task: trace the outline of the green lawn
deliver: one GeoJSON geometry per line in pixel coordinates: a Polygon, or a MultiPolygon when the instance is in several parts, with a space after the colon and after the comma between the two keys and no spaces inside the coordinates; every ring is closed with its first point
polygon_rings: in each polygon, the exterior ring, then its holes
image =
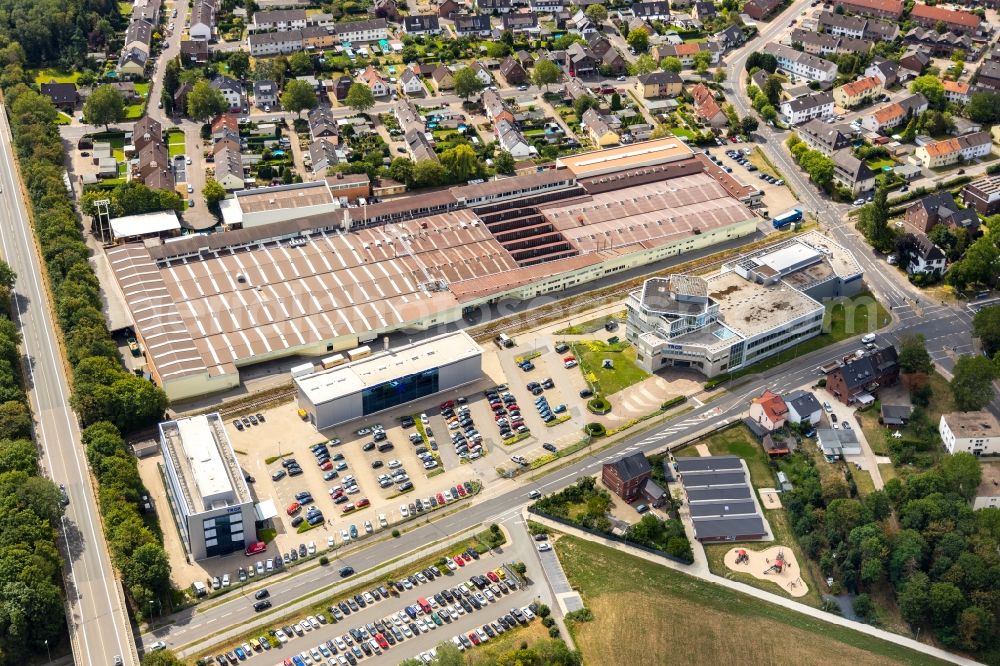
{"type": "Polygon", "coordinates": [[[169,156],[172,158],[178,155],[184,154],[186,149],[184,132],[181,130],[169,129],[166,134],[169,152],[169,156]]]}
{"type": "Polygon", "coordinates": [[[573,637],[587,664],[696,664],[724,663],[757,664],[825,664],[834,659],[857,666],[872,666],[890,664],[927,665],[944,663],[927,655],[742,594],[604,546],[573,537],[561,536],[554,544],[571,585],[580,592],[594,620],[572,625],[573,637]]]}
{"type": "Polygon", "coordinates": [[[124,161],[124,132],[104,132],[93,134],[94,143],[108,141],[112,149],[112,155],[120,162],[124,161]]]}
{"type": "Polygon", "coordinates": [[[626,313],[624,310],[612,314],[585,321],[578,324],[568,326],[562,329],[555,331],[555,335],[585,335],[603,329],[608,322],[614,320],[621,324],[625,319],[626,313]]]}
{"type": "Polygon", "coordinates": [[[62,72],[53,68],[45,68],[34,71],[34,81],[37,86],[43,83],[48,83],[54,81],[58,83],[76,83],[80,74],[79,72],[62,72]]]}
{"type": "Polygon", "coordinates": [[[59,111],[57,115],[56,121],[55,121],[57,125],[68,125],[72,122],[72,118],[68,115],[61,111],[59,111]]]}
{"type": "Polygon", "coordinates": [[[646,378],[650,375],[636,365],[636,353],[633,345],[621,343],[612,346],[597,340],[573,344],[572,349],[586,380],[596,391],[605,395],[611,395],[646,378]],[[613,368],[604,368],[602,364],[605,360],[611,360],[613,368]]]}
{"type": "MultiPolygon", "coordinates": [[[[695,444],[706,444],[713,455],[732,455],[737,456],[745,460],[750,473],[752,483],[755,488],[766,487],[775,487],[775,478],[768,464],[768,458],[762,447],[744,425],[737,425],[713,434],[706,438],[699,439],[695,444]]],[[[693,445],[685,449],[695,450],[693,445]]]]}
{"type": "Polygon", "coordinates": [[[678,137],[682,137],[686,138],[691,141],[693,141],[698,137],[695,133],[688,129],[677,126],[671,126],[667,129],[674,135],[678,137]]]}
{"type": "Polygon", "coordinates": [[[893,167],[897,164],[893,160],[885,158],[887,159],[871,160],[865,163],[874,171],[881,171],[885,166],[893,167]]]}

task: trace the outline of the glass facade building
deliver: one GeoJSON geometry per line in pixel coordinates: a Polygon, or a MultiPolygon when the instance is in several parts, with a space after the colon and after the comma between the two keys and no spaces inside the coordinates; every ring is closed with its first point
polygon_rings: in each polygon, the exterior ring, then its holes
{"type": "Polygon", "coordinates": [[[439,392],[439,368],[433,368],[428,370],[412,374],[367,388],[362,391],[362,397],[363,415],[368,415],[398,406],[439,392]]]}

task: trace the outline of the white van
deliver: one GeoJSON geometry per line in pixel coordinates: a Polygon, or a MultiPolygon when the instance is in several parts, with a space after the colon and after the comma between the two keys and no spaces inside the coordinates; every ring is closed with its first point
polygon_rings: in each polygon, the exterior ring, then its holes
{"type": "Polygon", "coordinates": [[[871,333],[864,335],[861,339],[862,344],[867,344],[875,342],[876,338],[876,334],[871,333]]]}
{"type": "Polygon", "coordinates": [[[199,581],[194,581],[192,584],[193,591],[197,597],[204,597],[207,593],[207,589],[205,585],[199,581]]]}

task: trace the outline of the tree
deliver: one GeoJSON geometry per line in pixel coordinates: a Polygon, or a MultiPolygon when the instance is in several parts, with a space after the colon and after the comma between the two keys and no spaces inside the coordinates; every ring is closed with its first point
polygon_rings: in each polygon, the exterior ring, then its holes
{"type": "Polygon", "coordinates": [[[904,336],[901,340],[898,361],[902,372],[908,374],[918,373],[927,374],[932,370],[933,365],[932,360],[926,348],[926,340],[922,334],[904,336]]]}
{"type": "Polygon", "coordinates": [[[856,615],[862,619],[865,623],[872,623],[876,618],[875,605],[870,595],[866,593],[856,596],[853,602],[853,609],[856,615]]]}
{"type": "Polygon", "coordinates": [[[464,67],[454,74],[454,93],[463,100],[467,100],[477,94],[484,88],[484,84],[471,67],[464,67]]]}
{"type": "Polygon", "coordinates": [[[31,414],[27,407],[22,401],[10,400],[0,404],[0,441],[14,439],[30,437],[33,426],[31,414]]]}
{"type": "Polygon", "coordinates": [[[711,54],[707,51],[700,51],[694,55],[693,60],[694,68],[697,73],[704,75],[708,70],[711,63],[711,54]]]}
{"type": "Polygon", "coordinates": [[[448,180],[448,174],[444,167],[437,161],[429,159],[420,161],[415,164],[412,172],[413,183],[415,187],[430,187],[444,185],[448,180]]]}
{"type": "Polygon", "coordinates": [[[631,49],[633,49],[636,54],[642,54],[647,52],[649,48],[649,33],[643,28],[637,28],[628,32],[627,42],[631,49]]]}
{"type": "Polygon", "coordinates": [[[240,80],[245,80],[250,71],[250,60],[249,55],[246,51],[238,50],[231,53],[228,57],[226,63],[231,74],[236,78],[240,80]]]}
{"type": "Polygon", "coordinates": [[[414,164],[410,159],[403,157],[396,157],[390,164],[388,168],[388,174],[390,178],[399,182],[408,184],[412,182],[414,164]]]}
{"type": "Polygon", "coordinates": [[[860,211],[858,226],[869,243],[878,251],[887,252],[892,246],[893,233],[888,224],[889,216],[889,207],[887,202],[888,184],[884,181],[878,185],[872,202],[864,206],[860,211]]]}
{"type": "Polygon", "coordinates": [[[992,92],[978,92],[971,95],[969,101],[966,105],[965,110],[965,114],[973,121],[984,124],[995,124],[1000,122],[1000,93],[992,92]]]}
{"type": "Polygon", "coordinates": [[[207,178],[203,191],[207,205],[211,207],[219,204],[226,196],[226,191],[222,185],[213,178],[207,178]]]}
{"type": "Polygon", "coordinates": [[[765,81],[763,92],[768,102],[772,105],[776,105],[780,103],[781,97],[783,90],[783,83],[784,77],[774,74],[770,74],[765,81]]]}
{"type": "Polygon", "coordinates": [[[361,83],[353,83],[348,90],[345,100],[346,105],[351,108],[360,113],[364,113],[373,107],[375,103],[375,99],[371,90],[365,85],[361,83]]]}
{"type": "Polygon", "coordinates": [[[936,625],[941,628],[948,627],[953,624],[958,614],[967,603],[960,589],[952,583],[944,582],[935,582],[929,586],[928,601],[931,617],[936,625]]]}
{"type": "Polygon", "coordinates": [[[195,121],[204,121],[219,115],[228,110],[228,104],[220,91],[211,87],[208,81],[202,80],[194,84],[187,97],[187,115],[195,121]]]}
{"type": "Polygon", "coordinates": [[[117,89],[108,84],[97,88],[89,95],[84,105],[83,114],[85,119],[89,124],[102,125],[107,129],[110,124],[120,122],[125,119],[125,104],[124,99],[117,89]]]}
{"type": "Polygon", "coordinates": [[[715,71],[713,75],[713,79],[717,84],[721,84],[725,82],[727,78],[727,74],[725,69],[718,67],[715,71]]]}
{"type": "Polygon", "coordinates": [[[631,71],[636,75],[639,76],[651,73],[657,70],[658,65],[654,57],[648,54],[641,54],[630,67],[631,71]]]}
{"type": "Polygon", "coordinates": [[[515,172],[515,161],[512,155],[508,151],[500,150],[494,158],[494,167],[498,173],[505,175],[513,175],[515,172]]]}
{"type": "Polygon", "coordinates": [[[777,70],[778,63],[776,57],[767,53],[763,53],[759,51],[755,51],[749,55],[745,63],[745,71],[751,72],[756,69],[762,69],[772,74],[777,70]]]}
{"type": "Polygon", "coordinates": [[[611,95],[610,106],[610,110],[613,112],[619,111],[623,108],[620,93],[616,92],[611,95]]]}
{"type": "Polygon", "coordinates": [[[175,656],[173,652],[169,650],[164,650],[157,652],[152,652],[145,654],[142,660],[142,666],[183,666],[184,662],[175,656]]]}
{"type": "Polygon", "coordinates": [[[953,490],[969,501],[973,498],[982,480],[982,472],[978,457],[968,452],[959,451],[944,457],[939,465],[938,472],[953,490]]]}
{"type": "MultiPolygon", "coordinates": [[[[979,339],[985,350],[991,357],[1000,351],[1000,306],[992,306],[978,310],[973,319],[973,332],[979,339]]],[[[944,228],[944,225],[937,225],[944,228]]]]}
{"type": "MultiPolygon", "coordinates": [[[[301,111],[315,108],[318,104],[318,99],[314,89],[310,84],[305,81],[294,79],[287,82],[284,90],[280,98],[282,106],[286,110],[295,112],[301,117],[301,111]]],[[[360,84],[352,84],[351,89],[355,86],[360,84]]],[[[366,90],[368,90],[367,86],[362,86],[366,90]]]]}
{"type": "Polygon", "coordinates": [[[306,51],[299,51],[292,54],[288,58],[289,70],[295,75],[299,76],[308,75],[314,71],[314,66],[311,56],[306,51]]]}
{"type": "Polygon", "coordinates": [[[979,355],[973,356],[961,356],[955,364],[952,378],[950,385],[958,409],[962,411],[972,411],[981,410],[992,401],[995,392],[993,388],[994,368],[990,360],[979,355]]]}
{"type": "Polygon", "coordinates": [[[544,87],[547,91],[549,85],[560,80],[562,72],[559,66],[549,60],[542,59],[536,63],[532,75],[532,80],[535,85],[539,87],[544,87]]]}
{"type": "Polygon", "coordinates": [[[0,474],[17,471],[32,475],[38,473],[37,452],[34,443],[27,439],[10,440],[6,439],[0,439],[0,474]]]}
{"type": "Polygon", "coordinates": [[[463,182],[479,177],[482,167],[478,157],[472,147],[467,144],[459,144],[441,153],[440,158],[441,164],[454,181],[463,182]]]}
{"type": "Polygon", "coordinates": [[[988,236],[982,236],[969,246],[961,260],[954,262],[946,275],[946,281],[957,289],[962,290],[971,285],[980,285],[992,287],[996,283],[1000,274],[1000,251],[993,239],[988,236]]]}
{"type": "Polygon", "coordinates": [[[758,129],[760,123],[752,116],[745,116],[740,121],[740,128],[743,134],[748,136],[758,129]]]}
{"type": "Polygon", "coordinates": [[[683,65],[680,59],[674,56],[667,56],[662,59],[660,63],[661,69],[668,72],[679,73],[683,70],[683,65]]]}
{"type": "Polygon", "coordinates": [[[945,94],[943,85],[937,77],[929,74],[916,77],[910,84],[910,92],[923,94],[927,99],[930,107],[934,109],[939,109],[943,108],[945,101],[945,94]]]}
{"type": "Polygon", "coordinates": [[[608,19],[608,11],[603,5],[597,4],[592,4],[587,7],[584,13],[586,17],[596,24],[600,24],[608,19]]]}

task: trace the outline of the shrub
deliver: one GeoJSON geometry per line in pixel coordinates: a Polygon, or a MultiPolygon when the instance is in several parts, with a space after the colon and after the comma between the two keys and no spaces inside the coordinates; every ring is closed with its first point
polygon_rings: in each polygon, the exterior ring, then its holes
{"type": "Polygon", "coordinates": [[[527,568],[524,562],[519,561],[512,564],[512,569],[520,575],[525,575],[527,568]]]}
{"type": "Polygon", "coordinates": [[[588,622],[593,620],[593,615],[589,608],[583,608],[578,610],[569,612],[565,616],[565,620],[568,622],[572,621],[577,622],[588,622]]]}
{"type": "Polygon", "coordinates": [[[555,624],[555,620],[552,617],[549,616],[542,618],[541,623],[542,621],[543,626],[547,627],[551,627],[555,624]]]}
{"type": "Polygon", "coordinates": [[[558,638],[560,634],[559,628],[558,627],[553,625],[549,627],[549,634],[551,638],[558,638]]]}
{"type": "Polygon", "coordinates": [[[818,387],[822,388],[826,387],[827,383],[827,379],[825,378],[821,378],[817,383],[818,387]]]}
{"type": "Polygon", "coordinates": [[[607,399],[600,395],[596,395],[587,402],[587,409],[595,414],[602,415],[611,411],[611,405],[607,399]]]}
{"type": "Polygon", "coordinates": [[[329,558],[325,555],[320,557],[319,562],[321,565],[325,566],[329,564],[329,558]]]}
{"type": "Polygon", "coordinates": [[[400,531],[397,529],[393,529],[391,533],[392,537],[396,538],[400,537],[400,531]]]}
{"type": "Polygon", "coordinates": [[[604,425],[596,422],[586,424],[584,431],[589,435],[593,437],[603,437],[606,433],[606,429],[604,425]]]}
{"type": "Polygon", "coordinates": [[[663,402],[661,406],[661,410],[667,410],[674,406],[682,403],[686,401],[688,397],[680,395],[663,402]]]}
{"type": "Polygon", "coordinates": [[[540,617],[544,618],[548,617],[551,613],[551,609],[545,604],[539,604],[537,607],[536,614],[540,617]]]}

